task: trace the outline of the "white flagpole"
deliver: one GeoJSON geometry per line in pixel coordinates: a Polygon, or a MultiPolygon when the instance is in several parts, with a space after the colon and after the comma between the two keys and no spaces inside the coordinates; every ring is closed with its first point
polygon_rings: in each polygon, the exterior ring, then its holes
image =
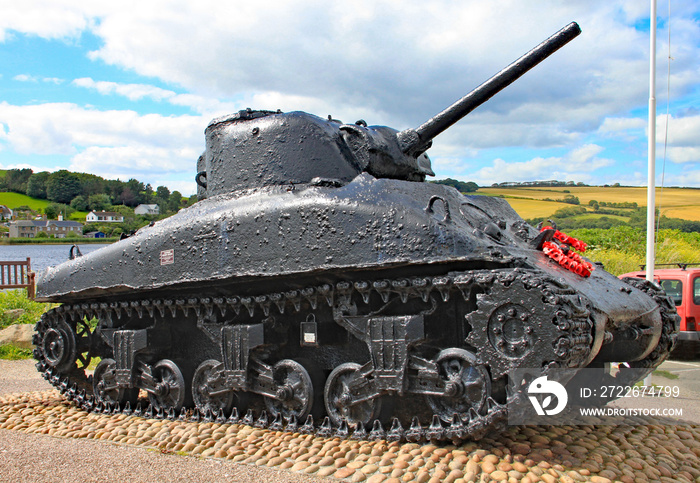
{"type": "Polygon", "coordinates": [[[656,0],[651,0],[650,31],[650,68],[649,91],[648,134],[648,179],[647,202],[647,234],[646,257],[646,280],[653,281],[655,257],[655,160],[656,126],[656,108],[655,87],[656,65],[655,59],[656,45],[656,30],[657,26],[656,9],[656,0]]]}
{"type": "MultiPolygon", "coordinates": [[[[656,56],[656,31],[657,27],[656,4],[656,0],[651,0],[650,25],[650,68],[649,91],[648,134],[648,178],[647,201],[647,234],[646,257],[646,280],[654,282],[655,248],[655,160],[656,128],[656,107],[655,88],[656,66],[655,58],[656,56]]],[[[648,375],[643,382],[644,386],[651,386],[651,375],[648,375]]]]}

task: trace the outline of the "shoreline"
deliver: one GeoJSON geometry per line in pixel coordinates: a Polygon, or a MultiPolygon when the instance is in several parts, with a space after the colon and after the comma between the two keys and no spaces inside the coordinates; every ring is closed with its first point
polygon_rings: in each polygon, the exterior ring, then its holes
{"type": "Polygon", "coordinates": [[[46,239],[22,239],[18,238],[4,239],[0,239],[0,245],[44,245],[48,244],[59,245],[71,245],[94,244],[110,244],[120,240],[116,237],[111,237],[109,238],[94,238],[46,239]]]}

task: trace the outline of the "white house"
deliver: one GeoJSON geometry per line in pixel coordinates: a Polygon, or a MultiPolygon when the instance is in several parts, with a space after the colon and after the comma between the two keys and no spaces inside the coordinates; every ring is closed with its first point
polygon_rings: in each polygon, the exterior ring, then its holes
{"type": "Polygon", "coordinates": [[[159,215],[160,213],[159,204],[140,204],[134,209],[134,213],[138,215],[159,215]]]}
{"type": "Polygon", "coordinates": [[[97,212],[92,210],[86,217],[86,223],[107,222],[123,222],[123,215],[115,212],[111,212],[101,211],[97,212]]]}
{"type": "Polygon", "coordinates": [[[0,205],[0,219],[5,220],[11,220],[13,216],[13,211],[6,206],[4,205],[0,205]]]}

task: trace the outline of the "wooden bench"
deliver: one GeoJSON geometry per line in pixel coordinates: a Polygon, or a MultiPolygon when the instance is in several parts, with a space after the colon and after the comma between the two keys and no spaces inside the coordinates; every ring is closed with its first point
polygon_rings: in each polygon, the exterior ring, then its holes
{"type": "Polygon", "coordinates": [[[29,298],[33,299],[35,295],[35,273],[31,271],[30,258],[27,258],[26,261],[0,261],[0,289],[11,289],[26,288],[29,298]]]}

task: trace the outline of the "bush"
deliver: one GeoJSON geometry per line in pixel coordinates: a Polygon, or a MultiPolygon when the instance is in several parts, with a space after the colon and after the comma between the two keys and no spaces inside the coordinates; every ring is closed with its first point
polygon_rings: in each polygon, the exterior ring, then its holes
{"type": "MultiPolygon", "coordinates": [[[[566,233],[585,242],[589,245],[589,250],[584,254],[593,261],[604,263],[606,270],[616,275],[628,272],[640,270],[640,266],[646,263],[646,231],[639,228],[634,228],[627,226],[619,226],[609,229],[580,229],[566,233]]],[[[687,233],[676,230],[659,230],[657,234],[655,263],[660,264],[664,263],[695,262],[700,262],[700,233],[687,233]]]]}
{"type": "Polygon", "coordinates": [[[0,345],[0,359],[11,360],[29,359],[33,357],[32,350],[20,348],[10,344],[0,345]]]}
{"type": "Polygon", "coordinates": [[[68,205],[56,203],[52,203],[44,208],[44,212],[47,216],[48,219],[57,219],[60,214],[63,214],[66,219],[73,213],[76,211],[68,205]]]}
{"type": "Polygon", "coordinates": [[[43,313],[55,305],[35,302],[31,300],[27,297],[26,289],[19,289],[17,290],[8,290],[0,293],[0,329],[5,328],[10,325],[15,324],[33,324],[37,322],[43,313]],[[5,314],[6,310],[23,309],[25,313],[15,319],[5,314]]]}
{"type": "Polygon", "coordinates": [[[580,201],[578,197],[571,195],[567,195],[562,199],[556,201],[559,201],[565,203],[577,205],[581,204],[580,203],[580,201]]]}
{"type": "Polygon", "coordinates": [[[645,263],[644,257],[635,254],[631,254],[615,249],[594,249],[586,252],[584,255],[594,262],[599,262],[603,264],[605,270],[617,276],[621,274],[640,270],[640,265],[645,263]]]}
{"type": "Polygon", "coordinates": [[[71,208],[72,208],[77,211],[87,211],[88,206],[88,202],[86,198],[82,195],[78,195],[71,200],[70,204],[71,208]]]}

